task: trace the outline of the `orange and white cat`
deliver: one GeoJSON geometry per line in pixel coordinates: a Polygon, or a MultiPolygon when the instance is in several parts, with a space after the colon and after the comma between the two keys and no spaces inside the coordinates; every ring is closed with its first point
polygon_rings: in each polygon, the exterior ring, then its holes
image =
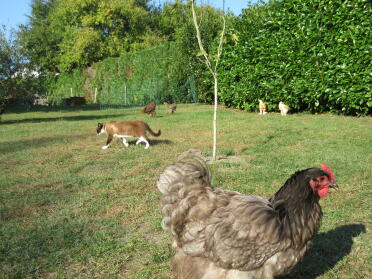
{"type": "Polygon", "coordinates": [[[146,144],[144,149],[148,149],[150,145],[149,144],[146,134],[147,131],[152,135],[157,137],[160,136],[161,132],[160,130],[156,133],[152,131],[148,124],[142,121],[112,121],[105,123],[98,123],[97,132],[97,136],[102,135],[100,134],[107,133],[107,138],[106,145],[102,146],[102,149],[106,149],[110,147],[110,144],[114,137],[121,138],[124,146],[128,147],[129,145],[125,138],[132,137],[138,137],[136,144],[143,142],[146,144]]]}

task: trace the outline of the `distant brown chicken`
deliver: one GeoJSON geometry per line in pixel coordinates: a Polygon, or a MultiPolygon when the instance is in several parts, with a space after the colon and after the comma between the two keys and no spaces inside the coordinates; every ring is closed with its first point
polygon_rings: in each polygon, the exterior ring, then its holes
{"type": "Polygon", "coordinates": [[[151,104],[146,105],[143,109],[140,110],[140,113],[144,114],[145,113],[150,115],[153,116],[151,117],[156,116],[156,104],[151,103],[151,104]]]}
{"type": "Polygon", "coordinates": [[[166,102],[164,102],[164,104],[169,112],[169,113],[173,114],[176,110],[177,106],[176,104],[170,104],[166,102]]]}
{"type": "Polygon", "coordinates": [[[267,199],[262,197],[250,195],[246,196],[234,191],[212,188],[210,172],[205,162],[200,156],[190,153],[185,153],[179,161],[168,166],[160,176],[157,186],[163,195],[162,202],[163,228],[171,228],[174,239],[173,245],[175,252],[173,263],[175,272],[178,279],[272,279],[276,276],[288,273],[302,258],[309,247],[311,240],[319,229],[322,215],[319,199],[327,195],[329,188],[335,187],[333,171],[324,165],[319,168],[311,168],[295,172],[271,198],[267,199]]]}

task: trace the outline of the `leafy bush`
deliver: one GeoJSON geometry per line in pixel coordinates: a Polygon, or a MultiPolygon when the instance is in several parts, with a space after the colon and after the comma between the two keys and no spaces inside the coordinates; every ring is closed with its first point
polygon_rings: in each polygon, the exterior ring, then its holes
{"type": "Polygon", "coordinates": [[[260,5],[253,5],[243,11],[243,15],[235,21],[236,39],[227,42],[220,66],[219,83],[221,100],[225,105],[251,111],[258,109],[258,99],[264,99],[270,110],[277,109],[278,101],[283,101],[296,111],[324,112],[329,111],[352,115],[363,115],[370,114],[372,109],[370,44],[371,40],[371,6],[368,0],[345,1],[341,0],[282,0],[260,5]]]}
{"type": "MultiPolygon", "coordinates": [[[[196,55],[199,51],[191,16],[190,3],[180,1],[165,3],[161,9],[156,7],[146,0],[127,4],[122,1],[80,1],[49,1],[37,1],[32,4],[32,13],[29,24],[21,28],[19,34],[19,42],[30,63],[30,68],[37,68],[41,75],[60,72],[58,76],[52,74],[45,79],[49,100],[53,103],[60,103],[61,99],[73,96],[84,96],[91,101],[96,94],[98,102],[109,104],[141,104],[151,102],[189,102],[202,101],[210,101],[211,83],[200,82],[205,79],[205,65],[199,61],[196,55]],[[198,97],[195,91],[202,92],[198,97]]],[[[203,40],[206,51],[212,55],[215,48],[213,44],[221,28],[220,11],[208,5],[197,6],[197,11],[203,40]]]]}
{"type": "Polygon", "coordinates": [[[71,73],[63,73],[52,81],[49,87],[49,99],[56,103],[60,102],[62,98],[73,96],[85,96],[92,100],[96,91],[97,93],[97,102],[105,104],[121,104],[125,105],[142,104],[153,102],[159,103],[164,101],[173,102],[191,102],[195,101],[196,95],[195,88],[192,77],[178,74],[180,65],[176,63],[178,53],[173,44],[164,44],[157,47],[137,52],[131,52],[115,58],[108,58],[100,62],[95,63],[90,67],[84,70],[76,70],[71,73]]]}
{"type": "Polygon", "coordinates": [[[83,90],[83,78],[82,71],[79,69],[71,73],[62,73],[59,75],[45,77],[44,80],[47,85],[47,91],[48,99],[51,103],[56,104],[60,104],[62,99],[74,96],[83,96],[86,94],[83,90]]]}

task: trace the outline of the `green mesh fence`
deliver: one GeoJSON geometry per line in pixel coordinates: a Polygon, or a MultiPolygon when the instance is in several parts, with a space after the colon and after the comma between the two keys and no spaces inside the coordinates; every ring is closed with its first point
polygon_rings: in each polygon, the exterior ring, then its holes
{"type": "Polygon", "coordinates": [[[100,104],[104,107],[142,105],[150,103],[161,103],[166,101],[172,103],[189,103],[197,101],[197,95],[194,77],[186,74],[176,49],[172,44],[168,43],[157,47],[133,53],[129,53],[116,58],[109,58],[94,64],[90,67],[82,71],[78,70],[70,74],[64,74],[59,77],[53,87],[49,95],[49,99],[53,99],[56,103],[60,103],[63,98],[74,96],[85,96],[88,100],[88,102],[100,104]]]}

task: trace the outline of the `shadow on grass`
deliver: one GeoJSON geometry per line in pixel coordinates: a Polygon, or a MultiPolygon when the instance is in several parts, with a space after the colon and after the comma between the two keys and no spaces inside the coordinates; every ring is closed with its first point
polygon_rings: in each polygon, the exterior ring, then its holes
{"type": "Polygon", "coordinates": [[[27,123],[38,123],[42,122],[61,121],[76,121],[89,120],[100,119],[104,119],[121,116],[122,117],[126,115],[120,114],[111,114],[113,115],[107,114],[109,115],[85,115],[69,116],[65,117],[61,116],[60,117],[40,118],[28,118],[17,120],[8,120],[2,121],[1,120],[0,125],[10,124],[27,123]]]}
{"type": "MultiPolygon", "coordinates": [[[[4,278],[46,278],[41,275],[39,270],[46,269],[46,266],[51,267],[57,267],[67,263],[71,256],[72,251],[76,250],[86,252],[97,249],[87,238],[95,233],[87,225],[72,221],[66,218],[65,222],[58,220],[45,220],[41,230],[38,226],[28,226],[24,228],[21,226],[3,232],[6,241],[2,247],[1,251],[5,256],[0,258],[4,278]],[[12,230],[17,232],[12,234],[12,230]]],[[[108,245],[107,240],[100,238],[101,245],[108,245]]],[[[111,237],[110,241],[116,241],[111,237]]]]}
{"type": "Polygon", "coordinates": [[[265,144],[274,139],[276,136],[271,135],[267,136],[267,138],[261,143],[265,144]]]}
{"type": "MultiPolygon", "coordinates": [[[[155,139],[150,139],[149,142],[150,146],[153,146],[161,144],[173,144],[173,142],[169,140],[161,139],[163,140],[155,139]]],[[[137,139],[136,140],[132,140],[128,141],[128,144],[131,145],[136,145],[137,139]]],[[[140,143],[143,145],[144,145],[144,143],[140,143]]]]}
{"type": "Polygon", "coordinates": [[[157,145],[161,144],[162,145],[169,144],[173,144],[173,142],[169,140],[161,139],[163,140],[156,139],[152,139],[149,141],[150,145],[157,145]]]}
{"type": "MultiPolygon", "coordinates": [[[[34,148],[45,147],[52,144],[62,143],[66,143],[67,145],[71,140],[78,139],[82,139],[80,138],[87,136],[85,135],[76,135],[72,136],[60,135],[61,136],[45,137],[29,139],[14,141],[8,141],[0,143],[0,153],[4,154],[9,153],[16,152],[20,151],[34,148]]],[[[93,128],[92,131],[92,135],[94,131],[94,129],[93,128]]]]}
{"type": "Polygon", "coordinates": [[[346,225],[340,226],[333,230],[323,233],[317,234],[313,240],[313,244],[303,259],[290,274],[286,276],[276,277],[276,279],[314,279],[330,270],[347,255],[350,254],[353,243],[353,238],[361,234],[366,232],[366,227],[361,224],[352,224],[350,225],[346,225]]]}
{"type": "Polygon", "coordinates": [[[135,105],[116,105],[94,104],[86,104],[88,105],[74,106],[57,105],[49,106],[41,106],[37,105],[33,106],[25,105],[16,105],[9,107],[6,111],[6,112],[13,113],[17,113],[17,114],[29,112],[53,112],[64,111],[68,112],[81,111],[107,110],[108,109],[121,109],[136,108],[141,106],[135,105]]]}

